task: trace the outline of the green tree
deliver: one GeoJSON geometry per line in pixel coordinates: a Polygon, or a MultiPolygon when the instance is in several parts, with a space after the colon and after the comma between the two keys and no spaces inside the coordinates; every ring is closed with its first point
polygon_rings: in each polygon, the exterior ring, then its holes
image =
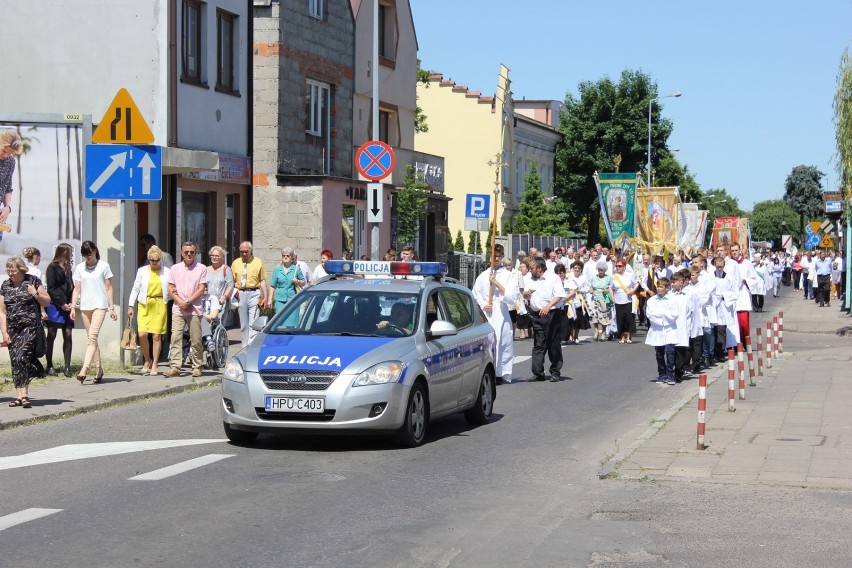
{"type": "MultiPolygon", "coordinates": [[[[422,107],[416,104],[414,120],[414,128],[415,134],[428,132],[428,125],[426,121],[428,117],[424,113],[422,107]]],[[[418,59],[417,78],[417,82],[423,85],[425,88],[429,88],[429,76],[432,75],[430,71],[420,68],[420,62],[418,59]]]]}
{"type": "Polygon", "coordinates": [[[463,234],[461,230],[458,230],[454,245],[454,250],[460,252],[464,252],[465,248],[463,234]]]}
{"type": "Polygon", "coordinates": [[[513,224],[516,233],[528,233],[545,236],[566,236],[568,228],[560,217],[559,205],[554,202],[555,198],[546,198],[541,188],[541,177],[537,165],[533,161],[525,178],[525,184],[519,208],[519,213],[515,216],[513,224]]]}
{"type": "Polygon", "coordinates": [[[396,192],[396,209],[398,222],[397,227],[397,241],[400,246],[414,244],[420,220],[425,217],[428,185],[416,179],[416,174],[413,166],[408,166],[403,186],[396,192]]]}
{"type": "Polygon", "coordinates": [[[813,166],[800,165],[793,168],[785,183],[785,192],[783,199],[792,209],[799,213],[799,234],[804,235],[805,218],[812,219],[819,215],[823,210],[822,187],[822,177],[826,175],[813,166]]]}
{"type": "Polygon", "coordinates": [[[480,232],[476,231],[471,231],[470,233],[468,245],[467,252],[471,254],[481,254],[482,250],[481,237],[480,232]]]}
{"type": "MultiPolygon", "coordinates": [[[[599,235],[600,213],[596,187],[592,176],[595,171],[612,171],[614,157],[621,155],[620,171],[642,171],[647,157],[648,113],[649,101],[658,96],[657,85],[651,81],[650,76],[639,71],[624,70],[617,84],[608,77],[594,82],[586,81],[579,84],[579,98],[569,93],[566,97],[565,106],[560,118],[560,129],[564,138],[557,144],[555,166],[555,192],[564,202],[568,221],[573,225],[586,225],[590,244],[599,235]]],[[[652,117],[651,154],[652,165],[657,165],[666,148],[667,141],[672,129],[671,121],[660,116],[662,105],[659,101],[651,106],[652,117]]]]}
{"type": "Polygon", "coordinates": [[[492,233],[495,228],[495,224],[492,219],[489,226],[489,230],[486,239],[485,245],[485,249],[486,253],[490,255],[491,251],[492,241],[492,233]]]}
{"type": "Polygon", "coordinates": [[[699,202],[700,208],[708,211],[708,236],[713,227],[716,217],[722,217],[733,216],[740,217],[745,215],[745,212],[739,207],[738,198],[728,194],[726,190],[722,189],[712,189],[702,194],[699,202]]]}
{"type": "Polygon", "coordinates": [[[698,184],[686,165],[681,165],[674,156],[666,151],[660,153],[661,155],[659,164],[655,170],[655,174],[653,178],[655,185],[663,187],[679,186],[682,201],[688,203],[698,203],[702,197],[702,193],[698,184]]]}
{"type": "Polygon", "coordinates": [[[451,231],[448,228],[447,235],[447,250],[450,251],[454,251],[454,243],[451,231]]]}
{"type": "Polygon", "coordinates": [[[781,234],[790,234],[798,225],[799,217],[797,213],[781,199],[764,201],[756,203],[752,211],[748,216],[751,230],[752,238],[759,241],[773,240],[777,243],[781,234]]]}

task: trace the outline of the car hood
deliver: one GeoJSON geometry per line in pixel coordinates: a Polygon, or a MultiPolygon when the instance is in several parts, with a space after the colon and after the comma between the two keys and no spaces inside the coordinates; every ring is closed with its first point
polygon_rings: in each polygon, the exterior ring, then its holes
{"type": "MultiPolygon", "coordinates": [[[[261,343],[246,353],[248,366],[255,366],[257,370],[313,370],[342,372],[359,358],[380,348],[385,347],[400,339],[380,337],[325,336],[271,334],[264,337],[261,343]]],[[[380,358],[376,358],[376,363],[380,362],[380,358]]]]}

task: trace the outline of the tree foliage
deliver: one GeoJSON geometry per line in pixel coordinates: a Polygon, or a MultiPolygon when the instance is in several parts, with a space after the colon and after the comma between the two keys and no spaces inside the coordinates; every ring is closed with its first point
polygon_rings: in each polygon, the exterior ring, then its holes
{"type": "Polygon", "coordinates": [[[852,55],[847,47],[842,56],[837,80],[838,84],[833,104],[836,133],[836,141],[838,157],[837,162],[837,167],[846,200],[852,199],[852,55]]]}
{"type": "Polygon", "coordinates": [[[752,239],[760,241],[773,240],[777,242],[781,234],[795,234],[799,223],[799,215],[785,202],[781,199],[764,201],[756,203],[749,217],[752,239]]]}
{"type": "MultiPolygon", "coordinates": [[[[587,228],[590,242],[599,234],[600,212],[593,176],[595,171],[605,172],[613,170],[613,161],[616,156],[621,156],[620,172],[642,171],[647,157],[648,113],[649,100],[658,97],[657,86],[651,80],[650,76],[639,71],[624,70],[617,84],[608,77],[594,82],[586,81],[579,84],[579,98],[571,94],[566,95],[565,107],[561,115],[560,130],[563,136],[556,148],[555,191],[565,205],[568,221],[576,226],[584,223],[587,228]]],[[[667,148],[666,144],[672,130],[672,122],[661,117],[661,100],[652,105],[651,159],[652,167],[659,163],[667,148]]]]}
{"type": "Polygon", "coordinates": [[[823,211],[822,178],[826,175],[813,166],[800,165],[793,168],[785,182],[785,193],[783,199],[790,207],[803,217],[812,218],[817,216],[823,211]]]}
{"type": "Polygon", "coordinates": [[[419,222],[426,214],[427,192],[428,184],[417,180],[413,166],[408,166],[404,184],[396,193],[396,208],[398,221],[397,228],[397,241],[400,246],[413,244],[417,233],[419,222]]]}
{"type": "Polygon", "coordinates": [[[465,248],[463,234],[461,230],[458,230],[454,245],[454,250],[460,252],[464,252],[465,248]]]}
{"type": "MultiPolygon", "coordinates": [[[[414,120],[414,130],[415,134],[428,132],[429,128],[426,121],[428,117],[424,113],[422,107],[416,104],[414,120]]],[[[430,71],[420,68],[419,61],[418,59],[417,78],[417,82],[421,84],[426,88],[429,88],[429,77],[431,73],[430,71]]]]}
{"type": "Polygon", "coordinates": [[[469,237],[467,252],[471,254],[482,254],[482,248],[481,237],[480,232],[476,231],[471,231],[469,237]]]}
{"type": "Polygon", "coordinates": [[[545,236],[565,236],[568,228],[560,217],[559,205],[551,198],[546,198],[541,188],[541,178],[537,164],[533,162],[525,178],[525,186],[519,206],[519,213],[515,216],[513,226],[515,233],[528,233],[545,236]]]}
{"type": "Polygon", "coordinates": [[[717,217],[735,216],[740,217],[746,214],[739,206],[738,199],[731,195],[729,195],[725,189],[712,189],[703,193],[699,201],[700,209],[708,211],[708,234],[714,225],[715,219],[717,217]]]}

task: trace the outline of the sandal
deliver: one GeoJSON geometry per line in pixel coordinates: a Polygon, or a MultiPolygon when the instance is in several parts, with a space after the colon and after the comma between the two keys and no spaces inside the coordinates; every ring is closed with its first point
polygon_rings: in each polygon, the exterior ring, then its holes
{"type": "Polygon", "coordinates": [[[624,344],[625,342],[625,341],[623,338],[619,340],[620,345],[621,344],[624,344]]]}
{"type": "Polygon", "coordinates": [[[25,396],[20,399],[21,401],[21,406],[24,408],[29,408],[32,406],[31,405],[29,397],[25,396]]]}
{"type": "Polygon", "coordinates": [[[143,366],[141,369],[141,374],[142,376],[146,376],[150,374],[150,367],[148,366],[144,366],[143,364],[143,366]]]}
{"type": "Polygon", "coordinates": [[[9,407],[13,407],[22,406],[23,402],[21,398],[17,398],[9,403],[9,407]]]}
{"type": "Polygon", "coordinates": [[[626,341],[627,344],[631,344],[634,342],[630,339],[629,339],[627,340],[626,341]]]}

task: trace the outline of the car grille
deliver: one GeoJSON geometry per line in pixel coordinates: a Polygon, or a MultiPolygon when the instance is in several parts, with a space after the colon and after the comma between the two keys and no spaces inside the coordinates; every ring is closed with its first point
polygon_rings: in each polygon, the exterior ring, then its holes
{"type": "Polygon", "coordinates": [[[290,390],[313,391],[322,391],[327,389],[337,377],[340,373],[333,371],[295,370],[261,370],[260,376],[266,387],[271,390],[290,390]]]}
{"type": "Polygon", "coordinates": [[[256,407],[255,410],[259,418],[263,420],[284,422],[284,421],[319,422],[329,422],[333,420],[335,415],[335,410],[326,410],[323,414],[311,413],[299,413],[289,412],[285,413],[275,412],[267,412],[263,407],[256,407]]]}

